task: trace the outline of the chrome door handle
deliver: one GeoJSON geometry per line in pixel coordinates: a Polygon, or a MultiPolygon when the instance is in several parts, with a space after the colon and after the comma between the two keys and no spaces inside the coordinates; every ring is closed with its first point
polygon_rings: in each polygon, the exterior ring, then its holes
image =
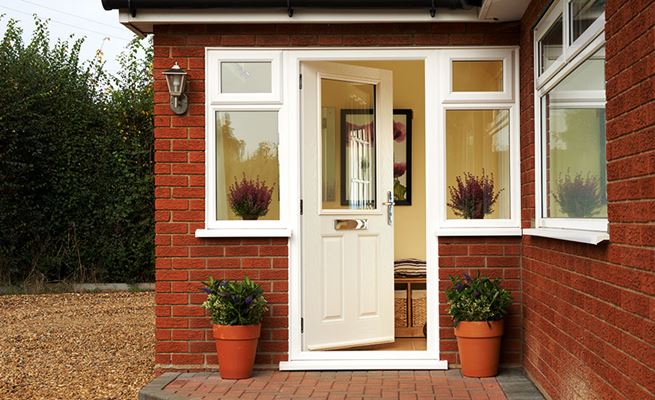
{"type": "Polygon", "coordinates": [[[387,221],[388,225],[392,225],[393,223],[393,208],[395,204],[392,191],[388,191],[387,194],[387,201],[381,204],[387,207],[387,221]]]}

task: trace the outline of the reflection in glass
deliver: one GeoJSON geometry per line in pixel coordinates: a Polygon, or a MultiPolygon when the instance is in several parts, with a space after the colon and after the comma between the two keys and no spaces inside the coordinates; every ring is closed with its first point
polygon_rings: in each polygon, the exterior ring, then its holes
{"type": "Polygon", "coordinates": [[[497,60],[485,61],[481,60],[476,60],[472,61],[452,61],[452,92],[494,92],[503,91],[503,60],[497,60]]]}
{"type": "Polygon", "coordinates": [[[563,52],[563,26],[562,17],[560,16],[553,24],[539,42],[540,69],[540,73],[546,70],[563,52]]]}
{"type": "Polygon", "coordinates": [[[376,177],[375,110],[375,85],[326,79],[321,80],[322,131],[322,174],[322,209],[376,209],[376,177]],[[335,121],[337,114],[339,119],[335,121]]]}
{"type": "Polygon", "coordinates": [[[510,178],[509,155],[510,140],[509,131],[509,111],[501,109],[492,110],[447,110],[446,115],[446,155],[447,219],[480,219],[484,218],[499,219],[510,218],[510,178]]]}
{"type": "Polygon", "coordinates": [[[272,87],[271,62],[221,62],[221,93],[271,93],[272,87]]]}
{"type": "Polygon", "coordinates": [[[279,137],[278,132],[278,111],[216,111],[216,137],[217,155],[216,159],[217,185],[217,220],[247,220],[252,219],[279,220],[279,173],[278,150],[279,137]]]}
{"type": "Polygon", "coordinates": [[[572,0],[569,6],[570,8],[571,20],[570,43],[573,43],[577,38],[581,36],[588,27],[604,12],[605,0],[572,0]]]}
{"type": "Polygon", "coordinates": [[[543,212],[544,217],[557,218],[607,218],[607,187],[605,143],[604,54],[604,49],[600,49],[570,74],[542,99],[543,130],[545,139],[544,158],[545,163],[544,191],[547,195],[543,212]]]}

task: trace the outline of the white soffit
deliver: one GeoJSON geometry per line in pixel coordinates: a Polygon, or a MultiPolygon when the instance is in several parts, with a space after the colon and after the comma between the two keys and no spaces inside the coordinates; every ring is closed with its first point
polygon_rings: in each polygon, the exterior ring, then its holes
{"type": "Polygon", "coordinates": [[[120,22],[136,33],[141,35],[153,32],[153,26],[161,24],[207,24],[270,23],[374,23],[415,22],[494,22],[494,20],[481,20],[478,16],[480,9],[473,7],[468,10],[437,9],[435,17],[431,17],[427,9],[397,9],[381,10],[359,9],[337,10],[305,10],[299,9],[295,10],[293,17],[289,17],[285,10],[274,10],[228,9],[137,9],[136,16],[132,17],[127,10],[120,10],[119,15],[120,22]]]}
{"type": "Polygon", "coordinates": [[[521,19],[531,0],[485,0],[480,8],[479,17],[480,20],[507,21],[516,21],[521,19]]]}

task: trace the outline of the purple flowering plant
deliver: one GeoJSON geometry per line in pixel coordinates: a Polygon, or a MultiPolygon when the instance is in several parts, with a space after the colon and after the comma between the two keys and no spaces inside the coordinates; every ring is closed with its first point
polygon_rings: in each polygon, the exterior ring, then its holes
{"type": "Polygon", "coordinates": [[[486,277],[481,277],[479,271],[477,276],[473,278],[470,274],[465,273],[461,276],[450,276],[452,286],[445,291],[449,307],[447,311],[453,318],[456,325],[461,321],[493,321],[502,319],[507,313],[508,309],[512,302],[512,296],[510,292],[501,287],[501,279],[490,279],[486,277]]]}
{"type": "Polygon", "coordinates": [[[261,322],[265,313],[268,309],[267,302],[264,296],[264,292],[260,285],[256,284],[247,277],[242,281],[215,280],[209,276],[209,280],[202,283],[206,286],[202,289],[208,295],[207,300],[203,302],[202,307],[210,311],[213,324],[222,325],[256,325],[261,322]]]}
{"type": "Polygon", "coordinates": [[[258,176],[256,180],[247,179],[244,173],[242,181],[237,181],[236,176],[234,183],[229,187],[228,200],[230,207],[235,214],[241,217],[245,220],[254,220],[268,213],[269,207],[271,202],[274,185],[270,187],[266,185],[265,181],[260,181],[258,176]]]}
{"type": "Polygon", "coordinates": [[[595,175],[589,173],[584,178],[581,173],[576,174],[573,179],[568,171],[564,177],[560,176],[557,182],[556,191],[553,195],[562,212],[573,218],[588,218],[593,216],[602,206],[601,197],[598,180],[595,175]]]}
{"type": "Polygon", "coordinates": [[[448,186],[450,200],[447,204],[453,211],[455,215],[468,219],[483,219],[485,215],[489,214],[493,212],[493,207],[497,200],[502,189],[496,193],[494,183],[493,174],[490,176],[486,175],[483,168],[481,177],[476,176],[468,172],[464,172],[463,180],[461,176],[456,176],[456,186],[448,186]]]}

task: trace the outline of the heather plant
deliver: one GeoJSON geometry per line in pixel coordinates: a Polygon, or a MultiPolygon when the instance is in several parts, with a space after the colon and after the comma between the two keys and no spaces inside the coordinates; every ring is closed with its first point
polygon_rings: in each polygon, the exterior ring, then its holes
{"type": "Polygon", "coordinates": [[[207,300],[203,302],[202,307],[210,311],[213,324],[224,325],[258,325],[262,320],[264,315],[268,308],[262,287],[252,281],[247,277],[242,281],[215,280],[210,276],[208,282],[203,282],[206,287],[202,289],[208,294],[207,300]]]}
{"type": "Polygon", "coordinates": [[[469,273],[465,273],[461,276],[450,276],[452,286],[446,290],[447,302],[449,306],[447,313],[453,317],[456,326],[460,321],[494,321],[502,319],[507,313],[508,309],[512,302],[512,296],[510,292],[501,287],[501,279],[495,279],[492,280],[486,277],[480,277],[479,270],[476,278],[472,277],[469,273]]]}
{"type": "Polygon", "coordinates": [[[241,181],[237,181],[235,176],[235,182],[230,186],[229,190],[228,201],[233,212],[245,220],[254,220],[259,217],[267,214],[271,202],[274,186],[268,187],[264,181],[260,181],[259,177],[255,180],[247,179],[244,175],[241,181]]]}
{"type": "Polygon", "coordinates": [[[486,176],[483,169],[482,175],[479,177],[467,172],[464,173],[464,179],[460,176],[456,177],[456,186],[449,186],[450,201],[447,205],[453,210],[456,216],[460,216],[466,219],[483,219],[485,215],[489,214],[493,212],[493,207],[497,200],[502,190],[495,192],[493,174],[490,176],[486,176]]]}
{"type": "Polygon", "coordinates": [[[581,173],[576,174],[573,179],[568,172],[564,177],[560,176],[557,182],[557,192],[553,194],[555,200],[558,204],[562,212],[573,218],[584,218],[591,217],[601,208],[602,204],[599,187],[598,180],[594,175],[589,173],[584,178],[581,173]]]}

